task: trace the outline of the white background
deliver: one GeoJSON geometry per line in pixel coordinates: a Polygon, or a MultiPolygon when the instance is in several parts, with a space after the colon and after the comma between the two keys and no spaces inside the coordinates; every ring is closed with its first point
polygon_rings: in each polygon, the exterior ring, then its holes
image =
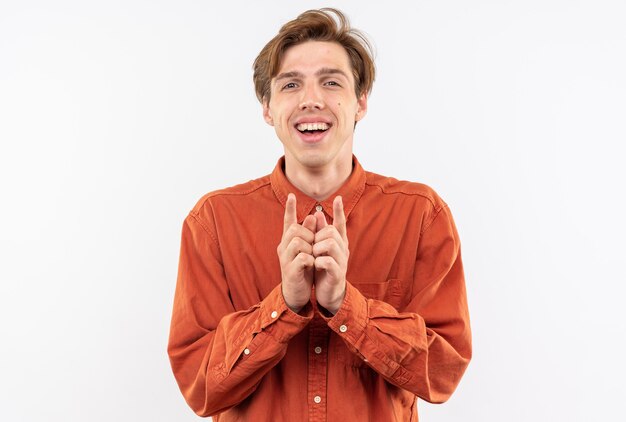
{"type": "MultiPolygon", "coordinates": [[[[197,421],[185,404],[169,368],[166,351],[182,221],[201,194],[270,173],[282,150],[271,128],[264,123],[253,92],[251,64],[260,49],[284,23],[306,9],[328,5],[320,2],[82,1],[0,1],[0,421],[197,421]]],[[[432,185],[452,207],[462,239],[474,340],[474,358],[455,395],[443,406],[420,403],[421,421],[624,421],[624,306],[626,211],[623,186],[626,131],[626,4],[622,1],[535,0],[531,1],[493,1],[337,2],[357,27],[366,30],[376,46],[378,73],[367,116],[357,129],[354,151],[367,170],[432,185]]]]}

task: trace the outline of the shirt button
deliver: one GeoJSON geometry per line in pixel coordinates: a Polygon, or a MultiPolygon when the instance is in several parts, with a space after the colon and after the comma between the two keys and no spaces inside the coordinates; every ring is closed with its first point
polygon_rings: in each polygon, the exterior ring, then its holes
{"type": "Polygon", "coordinates": [[[251,354],[250,353],[250,350],[247,348],[244,349],[244,354],[247,355],[251,354]]]}
{"type": "Polygon", "coordinates": [[[347,330],[348,329],[346,325],[341,325],[339,328],[340,332],[345,333],[347,330]]]}
{"type": "Polygon", "coordinates": [[[314,400],[315,403],[319,404],[321,401],[321,397],[319,396],[315,396],[313,400],[314,400]]]}
{"type": "Polygon", "coordinates": [[[318,204],[319,205],[316,205],[315,209],[317,210],[315,211],[321,212],[323,208],[322,205],[318,204]]]}
{"type": "Polygon", "coordinates": [[[322,352],[322,348],[318,346],[319,347],[315,347],[314,350],[314,351],[316,354],[320,354],[322,352]]]}
{"type": "Polygon", "coordinates": [[[271,314],[271,316],[272,318],[276,318],[278,315],[277,311],[273,311],[271,314]]]}

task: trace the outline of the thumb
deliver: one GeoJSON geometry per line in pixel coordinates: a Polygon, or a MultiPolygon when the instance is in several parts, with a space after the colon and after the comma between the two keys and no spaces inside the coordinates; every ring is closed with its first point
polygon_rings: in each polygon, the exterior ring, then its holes
{"type": "Polygon", "coordinates": [[[302,224],[303,227],[309,230],[313,233],[317,232],[316,231],[317,220],[316,219],[313,215],[307,215],[302,224]]]}
{"type": "Polygon", "coordinates": [[[320,230],[328,225],[328,224],[324,215],[323,212],[319,211],[314,214],[316,219],[317,224],[316,225],[316,231],[320,231],[320,230]]]}

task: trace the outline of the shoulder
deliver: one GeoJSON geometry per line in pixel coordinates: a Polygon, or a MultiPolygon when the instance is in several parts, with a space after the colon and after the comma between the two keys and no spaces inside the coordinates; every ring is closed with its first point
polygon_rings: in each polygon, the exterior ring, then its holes
{"type": "Polygon", "coordinates": [[[387,208],[394,213],[395,219],[400,215],[405,215],[409,218],[418,218],[423,233],[435,220],[439,215],[446,215],[451,219],[447,203],[441,197],[433,188],[425,184],[416,182],[401,180],[391,177],[384,176],[370,172],[366,172],[366,190],[369,190],[369,198],[376,203],[387,208]]]}
{"type": "Polygon", "coordinates": [[[239,203],[254,200],[260,196],[267,195],[267,191],[271,191],[270,178],[268,175],[243,183],[233,186],[209,192],[202,196],[189,213],[197,217],[205,217],[209,214],[213,214],[213,209],[233,202],[239,203]]]}
{"type": "Polygon", "coordinates": [[[424,202],[424,205],[428,205],[437,211],[447,206],[443,199],[437,193],[434,189],[427,185],[422,183],[407,181],[385,176],[370,172],[366,172],[366,187],[373,189],[379,190],[382,195],[389,196],[405,196],[419,202],[424,202]]]}

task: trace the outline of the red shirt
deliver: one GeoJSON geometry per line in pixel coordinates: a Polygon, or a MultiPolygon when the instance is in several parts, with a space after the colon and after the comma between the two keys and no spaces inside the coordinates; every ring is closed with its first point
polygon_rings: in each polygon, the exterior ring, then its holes
{"type": "Polygon", "coordinates": [[[471,339],[465,287],[458,235],[448,207],[430,187],[365,172],[356,159],[349,180],[327,200],[319,202],[298,191],[284,176],[282,157],[272,174],[253,181],[205,195],[190,212],[183,225],[181,251],[168,351],[175,376],[188,405],[201,416],[213,415],[214,421],[417,421],[416,396],[431,402],[445,402],[455,389],[471,358],[471,339]],[[276,249],[281,239],[286,198],[289,192],[296,194],[298,223],[321,207],[330,223],[333,216],[332,201],[337,194],[343,197],[350,251],[345,299],[339,311],[330,318],[319,312],[314,300],[297,314],[287,307],[281,294],[281,273],[276,249]]]}

